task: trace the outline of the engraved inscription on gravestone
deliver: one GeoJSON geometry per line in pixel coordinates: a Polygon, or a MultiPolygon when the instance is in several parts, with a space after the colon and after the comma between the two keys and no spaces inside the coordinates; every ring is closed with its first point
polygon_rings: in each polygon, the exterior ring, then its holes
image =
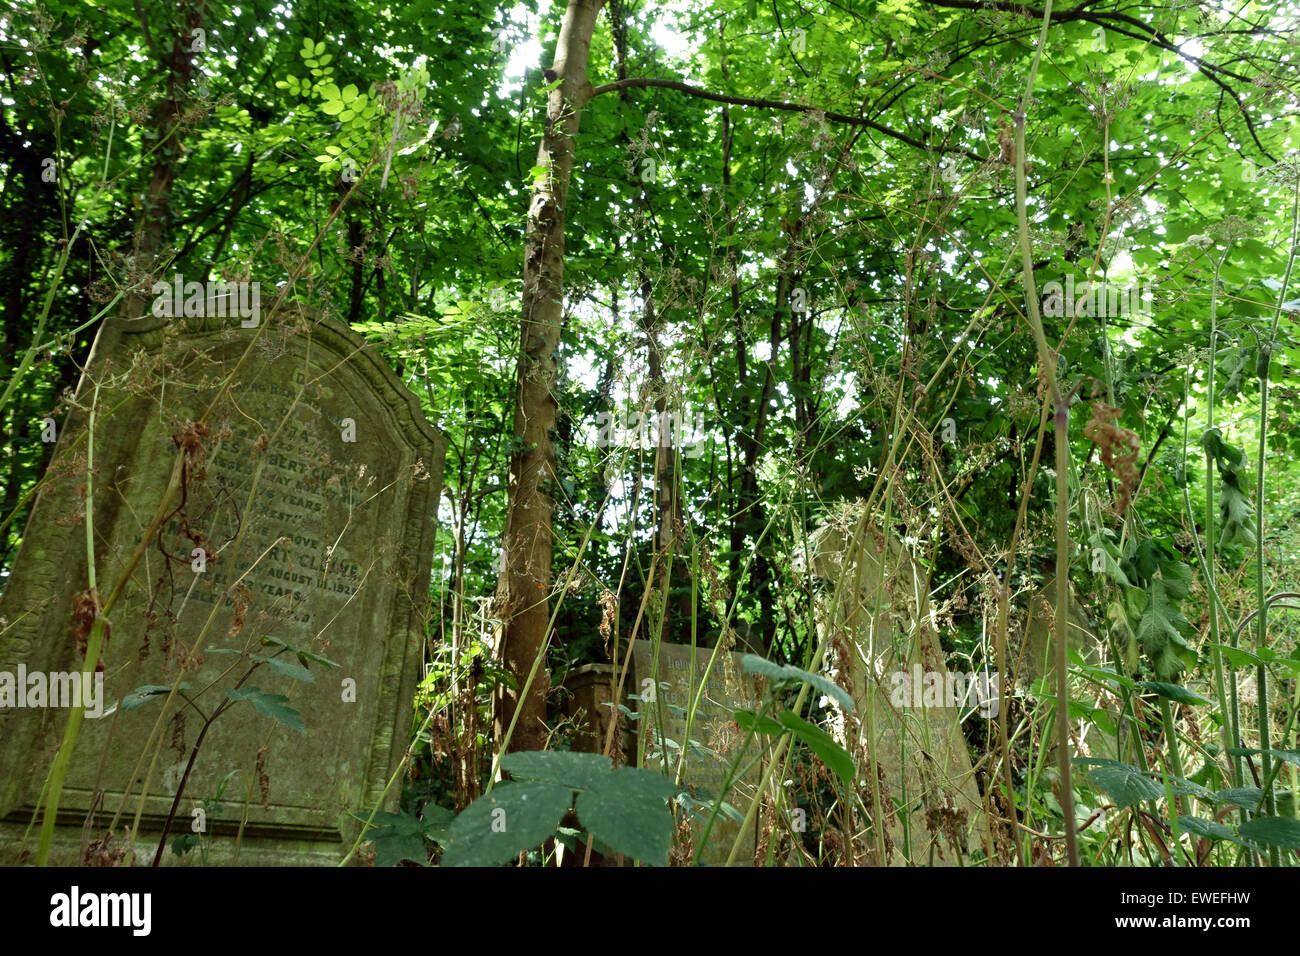
{"type": "MultiPolygon", "coordinates": [[[[85,831],[98,840],[116,819],[115,848],[141,808],[137,861],[150,859],[204,719],[221,703],[226,688],[284,695],[305,724],[300,733],[241,701],[212,722],[190,773],[171,837],[191,833],[200,808],[206,827],[197,835],[211,863],[233,863],[239,827],[239,863],[336,863],[359,828],[351,813],[396,800],[398,787],[382,796],[411,732],[411,697],[420,672],[431,554],[445,443],[387,363],[346,327],[295,308],[264,317],[256,329],[223,319],[121,321],[101,335],[87,378],[99,384],[93,440],[94,552],[100,600],[122,579],[165,492],[179,445],[187,449],[181,487],[168,521],[144,546],[120,603],[107,614],[112,632],[102,655],[107,702],[143,685],[187,684],[192,705],[177,698],[164,715],[164,697],[83,723],[62,796],[53,862],[77,862],[85,831]],[[223,649],[270,655],[264,636],[330,659],[337,669],[310,660],[311,683],[260,666],[240,685],[251,661],[223,649]]],[[[0,605],[0,671],[75,671],[76,641],[69,636],[74,598],[87,587],[84,487],[87,482],[86,415],[70,415],[0,605]]],[[[66,722],[67,709],[0,710],[0,859],[14,860],[66,722]]],[[[95,391],[84,383],[77,400],[84,408],[95,391]]]]}
{"type": "MultiPolygon", "coordinates": [[[[628,703],[644,716],[633,725],[646,750],[643,765],[661,769],[661,754],[668,754],[668,774],[675,777],[681,748],[687,748],[682,783],[696,789],[701,803],[720,794],[729,768],[739,753],[746,734],[733,722],[736,709],[757,711],[761,698],[753,677],[743,673],[740,653],[721,653],[710,670],[711,648],[696,648],[693,668],[691,647],[661,643],[657,650],[657,668],[653,642],[636,640],[633,649],[633,692],[646,699],[653,684],[655,700],[628,703]],[[700,702],[688,737],[685,719],[697,694],[700,702]]],[[[700,862],[712,865],[724,864],[740,830],[740,822],[720,814],[714,824],[700,862]]],[[[740,766],[754,762],[726,799],[743,817],[754,798],[762,770],[757,744],[751,741],[740,766]]],[[[746,833],[736,858],[738,864],[749,865],[753,859],[756,837],[752,831],[746,833]]],[[[692,828],[695,841],[703,836],[704,823],[693,820],[692,828]]]]}

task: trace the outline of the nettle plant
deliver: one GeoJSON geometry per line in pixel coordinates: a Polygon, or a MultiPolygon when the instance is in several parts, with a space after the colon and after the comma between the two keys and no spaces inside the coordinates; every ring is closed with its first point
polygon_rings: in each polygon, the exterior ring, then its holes
{"type": "Polygon", "coordinates": [[[515,779],[500,784],[466,808],[447,828],[447,847],[441,862],[445,866],[504,865],[553,836],[570,851],[579,851],[580,830],[563,824],[573,817],[599,845],[602,854],[621,853],[637,861],[659,865],[667,864],[675,824],[667,803],[678,793],[678,787],[664,775],[646,768],[614,768],[611,759],[602,755],[554,751],[505,754],[499,765],[515,779]]]}

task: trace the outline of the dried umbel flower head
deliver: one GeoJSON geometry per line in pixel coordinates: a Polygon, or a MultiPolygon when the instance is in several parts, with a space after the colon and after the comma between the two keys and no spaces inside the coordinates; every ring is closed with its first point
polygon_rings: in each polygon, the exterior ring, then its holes
{"type": "Polygon", "coordinates": [[[172,439],[173,444],[184,451],[188,459],[194,462],[201,461],[205,454],[204,441],[209,437],[209,428],[204,422],[188,422],[172,439]]]}
{"type": "MultiPolygon", "coordinates": [[[[75,639],[79,658],[84,661],[89,651],[88,640],[99,611],[99,603],[97,593],[93,590],[86,590],[78,593],[74,599],[73,612],[73,622],[68,633],[75,639]]],[[[96,662],[95,671],[104,672],[102,658],[96,662]]],[[[108,631],[106,620],[103,647],[107,647],[108,631]]]]}
{"type": "Polygon", "coordinates": [[[1115,475],[1119,482],[1115,499],[1115,509],[1121,516],[1125,514],[1139,483],[1139,475],[1136,463],[1140,446],[1138,436],[1132,431],[1116,425],[1120,410],[1099,400],[1093,403],[1092,417],[1084,429],[1084,435],[1100,447],[1102,461],[1115,475]]]}

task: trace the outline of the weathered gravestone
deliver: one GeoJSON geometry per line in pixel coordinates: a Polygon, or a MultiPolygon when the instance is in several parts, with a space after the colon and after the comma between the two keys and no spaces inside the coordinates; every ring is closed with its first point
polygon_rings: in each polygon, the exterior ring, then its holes
{"type": "Polygon", "coordinates": [[[829,632],[840,667],[845,669],[856,706],[854,714],[843,714],[836,734],[856,758],[861,799],[871,819],[884,819],[885,860],[881,860],[874,835],[868,837],[870,859],[884,865],[958,865],[960,857],[977,850],[988,851],[988,823],[959,720],[973,710],[986,717],[996,716],[999,689],[996,675],[959,675],[949,672],[931,619],[926,579],[901,543],[867,530],[858,542],[829,524],[810,537],[812,572],[822,581],[817,600],[820,637],[829,632]]]}
{"type": "MultiPolygon", "coordinates": [[[[1022,652],[1019,656],[1021,683],[1030,686],[1041,679],[1046,681],[1046,693],[1055,697],[1055,654],[1054,635],[1057,600],[1056,578],[1052,578],[1032,595],[1028,602],[1022,652]]],[[[1116,696],[1089,682],[1081,691],[1076,683],[1071,692],[1072,699],[1093,708],[1092,720],[1074,720],[1072,733],[1077,754],[1118,760],[1115,730],[1123,726],[1119,721],[1120,704],[1116,696]]],[[[1076,652],[1088,665],[1097,665],[1102,659],[1102,640],[1090,627],[1077,603],[1072,584],[1066,630],[1068,648],[1076,652]]]]}
{"type": "MultiPolygon", "coordinates": [[[[757,711],[762,696],[754,676],[743,673],[740,653],[721,651],[710,669],[711,648],[696,647],[692,663],[692,647],[640,641],[633,646],[632,686],[627,690],[643,699],[628,705],[643,715],[633,726],[644,751],[643,766],[661,768],[661,755],[667,753],[670,776],[674,774],[685,747],[682,783],[695,792],[701,815],[708,817],[713,799],[722,791],[728,770],[739,756],[741,769],[748,767],[726,799],[739,817],[745,815],[755,797],[763,769],[756,740],[741,754],[745,735],[734,722],[735,710],[757,711]],[[686,718],[698,698],[693,720],[688,730],[686,718]]],[[[724,865],[742,826],[739,819],[720,813],[714,822],[699,862],[708,865],[724,865]]],[[[745,833],[735,860],[738,865],[752,865],[756,834],[751,830],[745,833]]],[[[705,831],[704,820],[692,818],[692,833],[697,846],[705,831]]],[[[635,743],[628,748],[630,757],[639,751],[635,743]]]]}
{"type": "MultiPolygon", "coordinates": [[[[85,522],[88,455],[93,452],[93,534],[97,588],[101,601],[122,580],[169,482],[179,443],[188,449],[174,508],[159,532],[146,542],[120,601],[106,614],[112,630],[102,655],[106,704],[145,684],[171,686],[183,669],[195,708],[176,698],[158,725],[166,695],[83,722],[62,794],[52,862],[77,863],[85,841],[101,838],[120,809],[110,850],[120,847],[146,790],[135,848],[137,862],[150,862],[196,737],[229,688],[255,698],[236,703],[211,723],[185,787],[169,839],[196,831],[209,864],[236,863],[235,835],[244,816],[237,863],[328,864],[340,861],[360,828],[352,812],[395,803],[401,782],[384,792],[410,738],[412,691],[420,676],[429,573],[445,443],[384,359],[343,325],[289,307],[247,329],[239,318],[143,319],[105,327],[77,403],[95,407],[93,446],[86,442],[87,414],[78,410],[67,420],[0,605],[0,673],[79,671],[78,641],[70,635],[77,596],[88,588],[85,522]],[[252,662],[223,648],[268,657],[282,647],[263,636],[336,662],[337,669],[288,651],[243,679],[252,662]],[[294,678],[298,664],[307,663],[315,682],[294,678]],[[284,707],[297,711],[305,727],[298,733],[284,707]],[[225,781],[220,810],[212,802],[225,781]]],[[[14,862],[68,718],[66,708],[0,708],[0,860],[14,862]]],[[[39,821],[24,849],[34,852],[39,821]]]]}

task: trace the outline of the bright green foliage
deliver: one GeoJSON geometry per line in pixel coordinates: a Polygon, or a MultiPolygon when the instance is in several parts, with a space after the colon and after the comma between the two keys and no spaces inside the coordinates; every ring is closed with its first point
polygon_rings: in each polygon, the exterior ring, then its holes
{"type": "Polygon", "coordinates": [[[450,826],[443,866],[504,864],[553,835],[570,809],[575,809],[578,822],[608,849],[645,863],[666,864],[674,827],[667,803],[678,791],[671,781],[654,771],[640,768],[613,768],[608,758],[596,755],[561,752],[528,752],[509,754],[502,758],[502,768],[519,779],[501,784],[466,808],[450,826]]]}

